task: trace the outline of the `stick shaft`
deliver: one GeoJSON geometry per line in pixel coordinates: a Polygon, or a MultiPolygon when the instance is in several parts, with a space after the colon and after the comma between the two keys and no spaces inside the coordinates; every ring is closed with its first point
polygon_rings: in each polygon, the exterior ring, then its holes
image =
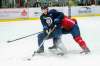
{"type": "Polygon", "coordinates": [[[12,42],[23,39],[28,37],[33,36],[42,32],[40,32],[33,34],[29,35],[19,38],[13,40],[7,41],[8,43],[12,42]]]}

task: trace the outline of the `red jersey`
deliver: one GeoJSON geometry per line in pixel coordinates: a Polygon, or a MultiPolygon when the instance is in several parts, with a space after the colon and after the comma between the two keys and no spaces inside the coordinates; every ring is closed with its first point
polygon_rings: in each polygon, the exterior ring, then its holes
{"type": "Polygon", "coordinates": [[[61,23],[61,27],[66,28],[64,29],[68,30],[72,29],[76,22],[76,19],[71,19],[66,16],[65,15],[61,23]]]}

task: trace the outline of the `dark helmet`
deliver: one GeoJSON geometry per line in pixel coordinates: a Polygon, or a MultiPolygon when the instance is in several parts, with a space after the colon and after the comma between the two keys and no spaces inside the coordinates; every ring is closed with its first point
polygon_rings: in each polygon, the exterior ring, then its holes
{"type": "Polygon", "coordinates": [[[41,9],[48,9],[48,6],[47,5],[43,5],[42,7],[41,5],[41,9]]]}

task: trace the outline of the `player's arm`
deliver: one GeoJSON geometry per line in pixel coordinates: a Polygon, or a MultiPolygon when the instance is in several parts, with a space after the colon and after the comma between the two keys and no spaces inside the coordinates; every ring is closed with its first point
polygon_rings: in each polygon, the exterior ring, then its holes
{"type": "Polygon", "coordinates": [[[60,12],[57,12],[55,13],[59,15],[54,19],[54,22],[57,24],[59,24],[64,17],[64,13],[60,12]]]}
{"type": "Polygon", "coordinates": [[[49,29],[45,22],[47,21],[44,19],[43,20],[43,16],[41,16],[40,19],[43,27],[43,31],[48,34],[49,33],[49,29]]]}
{"type": "Polygon", "coordinates": [[[54,22],[57,24],[59,24],[64,17],[64,13],[60,12],[56,11],[58,10],[53,9],[49,11],[49,13],[53,14],[54,18],[54,22]]]}

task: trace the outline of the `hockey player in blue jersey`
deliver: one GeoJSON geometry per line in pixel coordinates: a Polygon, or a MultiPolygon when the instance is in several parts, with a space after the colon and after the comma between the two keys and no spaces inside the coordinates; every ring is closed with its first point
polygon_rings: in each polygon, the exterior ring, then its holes
{"type": "MultiPolygon", "coordinates": [[[[85,53],[86,54],[90,52],[90,51],[85,42],[82,38],[80,34],[79,25],[78,27],[77,20],[75,19],[71,19],[66,16],[61,12],[59,12],[54,9],[52,9],[48,11],[48,7],[46,6],[44,6],[40,8],[42,9],[43,13],[40,18],[42,23],[44,32],[38,35],[38,41],[39,47],[43,41],[43,38],[47,35],[49,34],[51,28],[52,29],[56,24],[56,26],[55,30],[51,33],[49,37],[53,37],[53,44],[55,44],[51,47],[48,48],[50,49],[54,48],[58,46],[59,48],[59,45],[61,46],[61,41],[60,36],[63,34],[70,34],[74,37],[73,38],[79,45],[83,50],[81,53],[85,53]],[[60,45],[59,43],[59,39],[60,41],[60,45]]],[[[44,52],[44,48],[42,44],[41,48],[37,51],[39,53],[44,52]]]]}
{"type": "MultiPolygon", "coordinates": [[[[53,40],[53,46],[51,47],[49,47],[49,49],[58,48],[62,50],[62,52],[66,52],[66,47],[65,49],[61,41],[61,39],[62,31],[59,23],[57,22],[60,22],[64,16],[65,15],[61,12],[57,12],[57,11],[53,9],[49,11],[48,12],[48,7],[46,6],[42,6],[44,7],[41,7],[43,13],[40,17],[41,22],[43,26],[43,32],[38,35],[38,45],[40,46],[42,42],[43,42],[45,37],[48,36],[48,38],[46,39],[52,38],[53,40]],[[54,29],[52,32],[53,27],[54,29]]],[[[43,53],[44,51],[44,46],[42,45],[39,49],[38,51],[37,49],[37,53],[43,53]]]]}

